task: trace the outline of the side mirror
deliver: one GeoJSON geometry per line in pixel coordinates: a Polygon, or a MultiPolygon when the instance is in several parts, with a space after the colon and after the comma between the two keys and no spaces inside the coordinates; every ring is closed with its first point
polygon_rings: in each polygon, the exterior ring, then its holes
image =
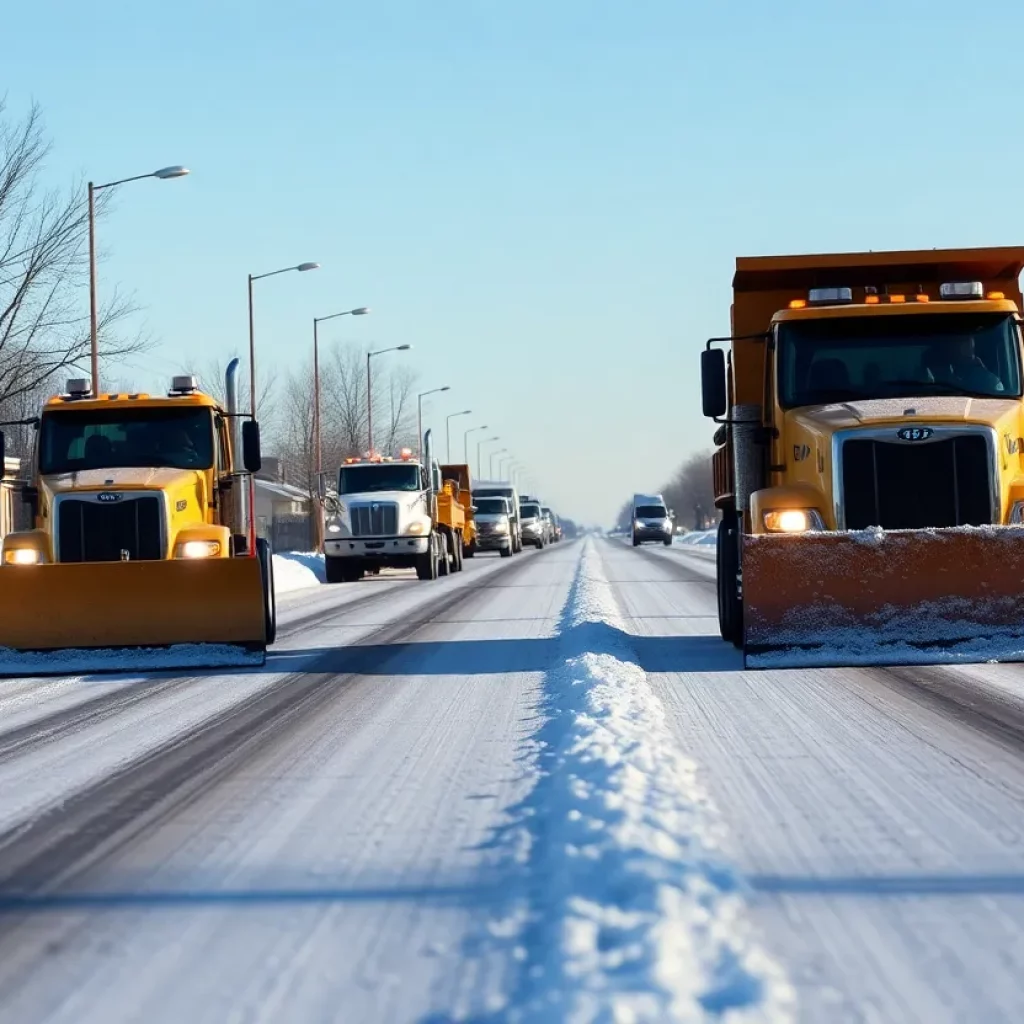
{"type": "Polygon", "coordinates": [[[242,425],[242,446],[243,463],[245,470],[251,473],[258,473],[262,466],[260,435],[260,430],[258,422],[254,420],[245,420],[242,425]]]}
{"type": "Polygon", "coordinates": [[[701,354],[701,375],[703,416],[710,418],[719,418],[727,412],[726,367],[725,352],[720,349],[706,349],[701,354]]]}

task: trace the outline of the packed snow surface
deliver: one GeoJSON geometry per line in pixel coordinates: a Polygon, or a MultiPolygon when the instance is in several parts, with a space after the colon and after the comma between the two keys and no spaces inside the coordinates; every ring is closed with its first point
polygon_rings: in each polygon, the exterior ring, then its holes
{"type": "Polygon", "coordinates": [[[786,977],[749,932],[740,882],[717,851],[719,822],[692,764],[679,749],[666,723],[664,711],[633,655],[597,550],[588,542],[562,618],[559,662],[547,673],[545,710],[550,719],[541,734],[537,761],[540,772],[519,848],[529,865],[535,893],[528,907],[512,907],[496,932],[512,936],[513,953],[524,961],[525,977],[509,1020],[592,1021],[792,1020],[794,996],[786,977]]]}
{"type": "Polygon", "coordinates": [[[229,644],[211,644],[199,643],[150,648],[86,649],[65,649],[46,652],[24,652],[8,648],[0,648],[0,676],[51,675],[110,671],[125,672],[155,671],[201,667],[207,668],[262,665],[266,659],[264,653],[229,644]]]}
{"type": "Polygon", "coordinates": [[[313,552],[307,553],[289,552],[284,554],[279,553],[273,554],[274,572],[274,592],[280,594],[315,586],[325,582],[324,555],[313,552]]]}

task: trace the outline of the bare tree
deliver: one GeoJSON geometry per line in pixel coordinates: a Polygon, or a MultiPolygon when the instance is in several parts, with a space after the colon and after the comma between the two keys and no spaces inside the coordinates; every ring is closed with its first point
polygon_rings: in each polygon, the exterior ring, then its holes
{"type": "Polygon", "coordinates": [[[384,427],[381,451],[394,453],[401,447],[417,448],[413,405],[416,374],[408,367],[401,367],[381,375],[380,383],[374,388],[374,403],[377,408],[383,408],[385,416],[381,417],[384,427]]]}
{"type": "Polygon", "coordinates": [[[714,491],[710,452],[698,452],[687,457],[677,471],[671,482],[664,487],[664,495],[667,503],[676,512],[677,522],[699,529],[709,525],[717,516],[714,500],[714,491]]]}
{"type": "MultiPolygon", "coordinates": [[[[365,451],[367,445],[366,358],[364,351],[353,345],[338,345],[331,349],[329,359],[324,362],[321,382],[323,429],[325,437],[330,433],[332,440],[332,461],[337,462],[365,451]]],[[[325,444],[325,464],[327,453],[325,444]]]]}
{"type": "MultiPolygon", "coordinates": [[[[0,407],[24,394],[33,394],[63,370],[82,363],[89,350],[88,309],[85,299],[88,270],[88,219],[84,189],[80,182],[64,194],[43,187],[43,169],[49,150],[39,108],[34,105],[20,121],[7,117],[5,105],[0,101],[0,407]]],[[[99,328],[105,358],[115,359],[145,347],[141,337],[118,338],[116,327],[134,310],[117,296],[99,314],[99,328]]],[[[107,207],[105,195],[97,205],[97,216],[107,207]]]]}
{"type": "MultiPolygon", "coordinates": [[[[276,439],[278,427],[277,374],[268,370],[258,379],[257,394],[257,409],[261,426],[261,433],[266,442],[276,439]]],[[[197,378],[200,388],[224,406],[226,402],[226,376],[227,362],[212,358],[202,367],[191,366],[184,371],[197,378]]],[[[247,370],[248,360],[243,358],[238,376],[239,411],[248,413],[249,409],[250,382],[247,370]]]]}

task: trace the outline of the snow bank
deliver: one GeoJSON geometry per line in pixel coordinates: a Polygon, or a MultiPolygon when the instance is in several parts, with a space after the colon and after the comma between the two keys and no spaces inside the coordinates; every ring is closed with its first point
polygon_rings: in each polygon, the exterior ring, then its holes
{"type": "Polygon", "coordinates": [[[317,585],[325,581],[324,555],[317,553],[289,553],[273,554],[274,570],[274,588],[276,595],[317,585]]]}
{"type": "Polygon", "coordinates": [[[717,853],[718,819],[690,761],[680,753],[659,702],[633,655],[597,551],[589,540],[561,622],[563,658],[546,678],[548,722],[540,736],[538,783],[522,810],[523,832],[516,842],[533,892],[527,906],[513,909],[493,934],[512,935],[513,954],[523,960],[522,980],[507,1013],[507,1020],[601,1021],[791,1020],[794,1013],[793,988],[749,933],[739,881],[717,853]]]}

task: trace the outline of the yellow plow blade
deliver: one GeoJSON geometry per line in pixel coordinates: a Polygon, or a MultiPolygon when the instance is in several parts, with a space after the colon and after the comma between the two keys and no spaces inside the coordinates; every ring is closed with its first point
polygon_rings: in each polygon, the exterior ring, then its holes
{"type": "Polygon", "coordinates": [[[1024,660],[1024,527],[982,527],[915,531],[876,531],[744,537],[742,560],[745,663],[750,667],[841,666],[900,664],[936,664],[1024,660]]]}
{"type": "Polygon", "coordinates": [[[263,664],[266,641],[263,588],[258,558],[225,558],[219,559],[46,564],[35,566],[5,566],[0,569],[0,675],[57,672],[263,664]]]}

